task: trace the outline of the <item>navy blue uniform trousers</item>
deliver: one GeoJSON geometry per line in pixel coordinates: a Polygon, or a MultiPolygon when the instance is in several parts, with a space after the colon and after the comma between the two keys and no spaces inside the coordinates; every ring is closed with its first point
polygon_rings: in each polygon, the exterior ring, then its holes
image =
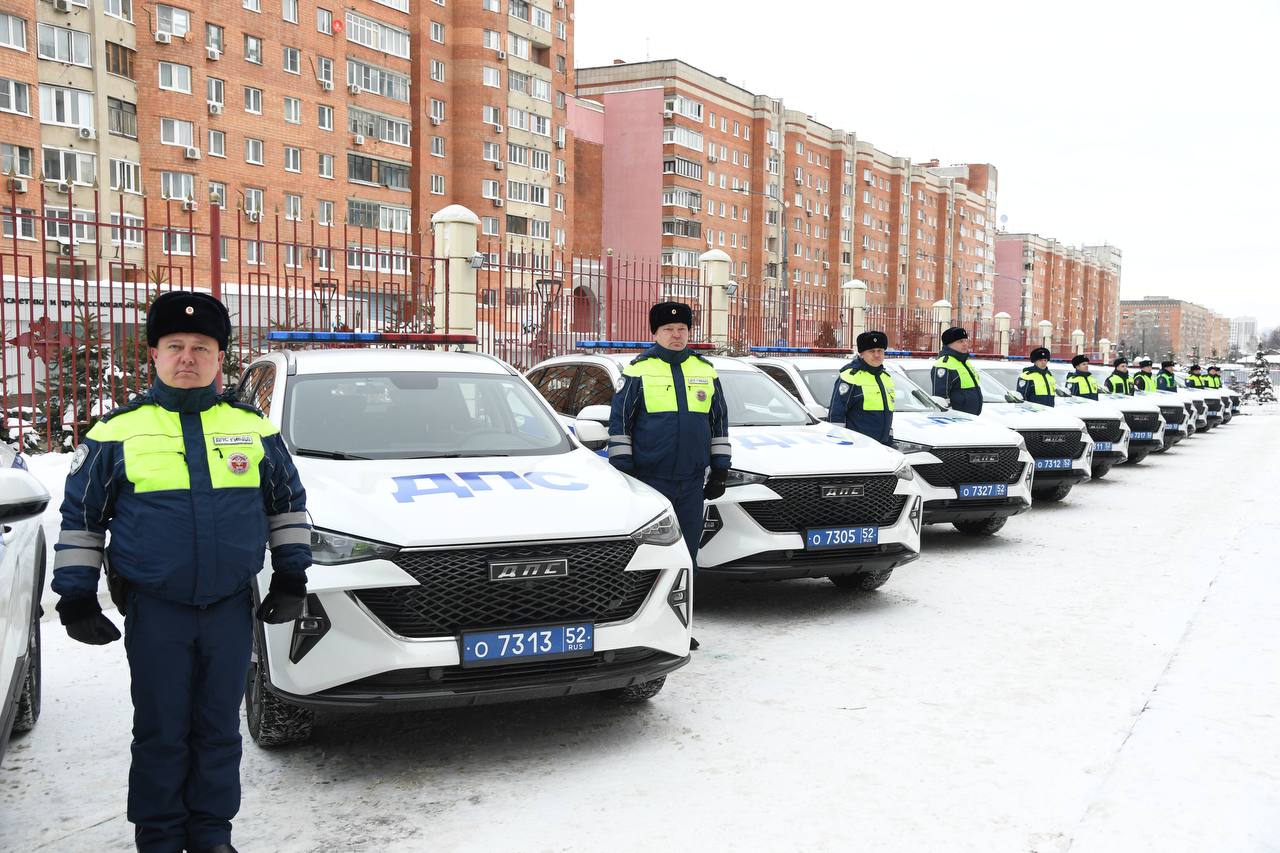
{"type": "Polygon", "coordinates": [[[686,544],[696,569],[698,552],[703,531],[704,505],[702,478],[698,477],[679,480],[642,475],[634,476],[666,497],[672,504],[686,544]]]}
{"type": "Polygon", "coordinates": [[[231,822],[240,805],[239,768],[242,748],[239,726],[239,705],[244,692],[252,642],[252,595],[248,589],[215,603],[203,606],[174,603],[134,591],[129,593],[125,625],[125,642],[130,669],[134,720],[127,817],[135,825],[138,850],[147,853],[176,853],[186,847],[203,848],[230,842],[231,822]]]}

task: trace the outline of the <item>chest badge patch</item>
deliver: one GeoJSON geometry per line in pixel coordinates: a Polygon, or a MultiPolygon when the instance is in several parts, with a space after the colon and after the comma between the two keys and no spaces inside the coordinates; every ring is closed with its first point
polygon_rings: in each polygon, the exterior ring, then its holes
{"type": "Polygon", "coordinates": [[[696,393],[696,397],[699,402],[704,402],[708,399],[707,391],[699,389],[696,393]]]}
{"type": "Polygon", "coordinates": [[[234,453],[227,458],[227,467],[233,474],[240,475],[247,473],[250,463],[248,456],[242,453],[234,453]]]}

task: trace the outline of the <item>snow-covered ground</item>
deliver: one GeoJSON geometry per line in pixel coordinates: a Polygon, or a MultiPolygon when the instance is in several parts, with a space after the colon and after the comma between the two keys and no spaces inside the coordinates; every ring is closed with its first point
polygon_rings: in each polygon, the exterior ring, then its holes
{"type": "MultiPolygon", "coordinates": [[[[926,531],[923,556],[875,594],[852,597],[823,582],[700,587],[695,628],[703,647],[649,706],[624,708],[595,697],[410,715],[323,717],[310,745],[269,753],[247,742],[243,770],[245,797],[235,841],[245,851],[733,850],[1028,851],[1251,851],[1280,849],[1280,600],[1275,492],[1280,481],[1280,408],[1270,407],[1076,490],[1065,502],[1013,519],[995,540],[969,540],[942,526],[926,531]]],[[[123,649],[79,646],[46,621],[44,717],[32,733],[14,741],[0,771],[0,850],[121,851],[133,849],[124,811],[130,712],[123,649]]],[[[57,460],[33,465],[47,477],[57,460]]]]}

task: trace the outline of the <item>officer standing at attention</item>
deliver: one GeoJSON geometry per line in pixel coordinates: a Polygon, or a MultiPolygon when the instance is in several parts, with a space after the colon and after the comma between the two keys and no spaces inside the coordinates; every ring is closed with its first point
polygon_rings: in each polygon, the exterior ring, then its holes
{"type": "Polygon", "coordinates": [[[1135,379],[1129,375],[1127,361],[1122,357],[1118,357],[1113,362],[1113,372],[1104,383],[1106,393],[1134,395],[1135,379]]]}
{"type": "Polygon", "coordinates": [[[1206,377],[1202,376],[1201,372],[1202,368],[1199,364],[1192,364],[1189,369],[1189,374],[1185,382],[1185,387],[1202,389],[1208,387],[1206,383],[1206,377]]]}
{"type": "Polygon", "coordinates": [[[125,614],[125,647],[130,669],[134,713],[127,814],[141,853],[231,853],[231,821],[240,807],[240,702],[247,678],[254,619],[252,580],[263,567],[264,547],[270,543],[274,573],[256,618],[272,623],[287,623],[302,614],[311,555],[304,489],[277,429],[257,410],[218,394],[215,386],[230,334],[229,314],[221,302],[204,293],[175,291],[159,295],[146,315],[146,332],[157,379],[148,391],[105,416],[83,438],[70,464],[52,583],[62,624],[74,640],[98,646],[120,639],[119,630],[101,611],[97,596],[99,572],[108,556],[114,594],[125,614]]]}
{"type": "Polygon", "coordinates": [[[1156,386],[1157,390],[1176,391],[1178,386],[1175,374],[1173,373],[1174,361],[1162,361],[1161,370],[1156,377],[1156,386]]]}
{"type": "Polygon", "coordinates": [[[957,326],[944,331],[941,337],[942,347],[932,373],[932,395],[949,399],[952,409],[976,416],[981,414],[983,402],[977,368],[968,364],[971,342],[965,329],[957,326]]]}
{"type": "Polygon", "coordinates": [[[833,389],[827,420],[868,436],[886,445],[891,445],[895,392],[894,380],[883,368],[888,339],[884,332],[872,331],[858,335],[856,342],[859,355],[841,370],[833,389]]]}
{"type": "Polygon", "coordinates": [[[1159,389],[1158,387],[1155,374],[1153,374],[1153,362],[1149,359],[1144,359],[1139,362],[1140,372],[1133,378],[1134,390],[1153,392],[1159,389]]]}
{"type": "Polygon", "coordinates": [[[1066,381],[1067,388],[1073,395],[1094,400],[1098,400],[1099,388],[1095,378],[1090,373],[1091,364],[1089,358],[1082,354],[1077,354],[1072,359],[1072,364],[1074,371],[1067,376],[1066,381]]]}
{"type": "Polygon", "coordinates": [[[1208,375],[1205,379],[1205,387],[1215,389],[1223,387],[1219,366],[1210,366],[1208,369],[1208,375]]]}
{"type": "Polygon", "coordinates": [[[695,568],[703,528],[704,502],[724,495],[731,462],[727,406],[717,373],[711,363],[688,348],[693,312],[688,304],[663,301],[651,307],[649,317],[655,343],[623,369],[623,388],[613,396],[607,454],[610,463],[660,492],[671,501],[695,568]]]}
{"type": "Polygon", "coordinates": [[[1025,368],[1019,377],[1016,390],[1026,401],[1052,407],[1055,399],[1056,381],[1047,366],[1051,357],[1050,351],[1044,347],[1037,347],[1030,352],[1030,359],[1032,364],[1025,368]]]}

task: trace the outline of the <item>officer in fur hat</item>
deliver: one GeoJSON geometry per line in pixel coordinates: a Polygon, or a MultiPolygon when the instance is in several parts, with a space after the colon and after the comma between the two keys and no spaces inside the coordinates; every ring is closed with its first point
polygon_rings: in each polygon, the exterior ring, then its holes
{"type": "Polygon", "coordinates": [[[895,394],[894,380],[883,367],[888,342],[887,335],[880,331],[869,331],[858,335],[856,342],[858,356],[841,370],[835,382],[829,407],[828,420],[868,436],[885,445],[891,445],[895,394]]]}
{"type": "Polygon", "coordinates": [[[1099,388],[1096,380],[1090,371],[1091,363],[1089,358],[1082,354],[1078,354],[1073,357],[1071,362],[1074,369],[1066,378],[1066,387],[1073,395],[1097,401],[1099,394],[1099,388]]]}
{"type": "Polygon", "coordinates": [[[1054,406],[1056,391],[1056,382],[1048,367],[1051,356],[1050,351],[1044,347],[1035,347],[1029,355],[1031,363],[1020,374],[1017,384],[1017,392],[1023,396],[1026,401],[1036,403],[1050,407],[1054,406]]]}

